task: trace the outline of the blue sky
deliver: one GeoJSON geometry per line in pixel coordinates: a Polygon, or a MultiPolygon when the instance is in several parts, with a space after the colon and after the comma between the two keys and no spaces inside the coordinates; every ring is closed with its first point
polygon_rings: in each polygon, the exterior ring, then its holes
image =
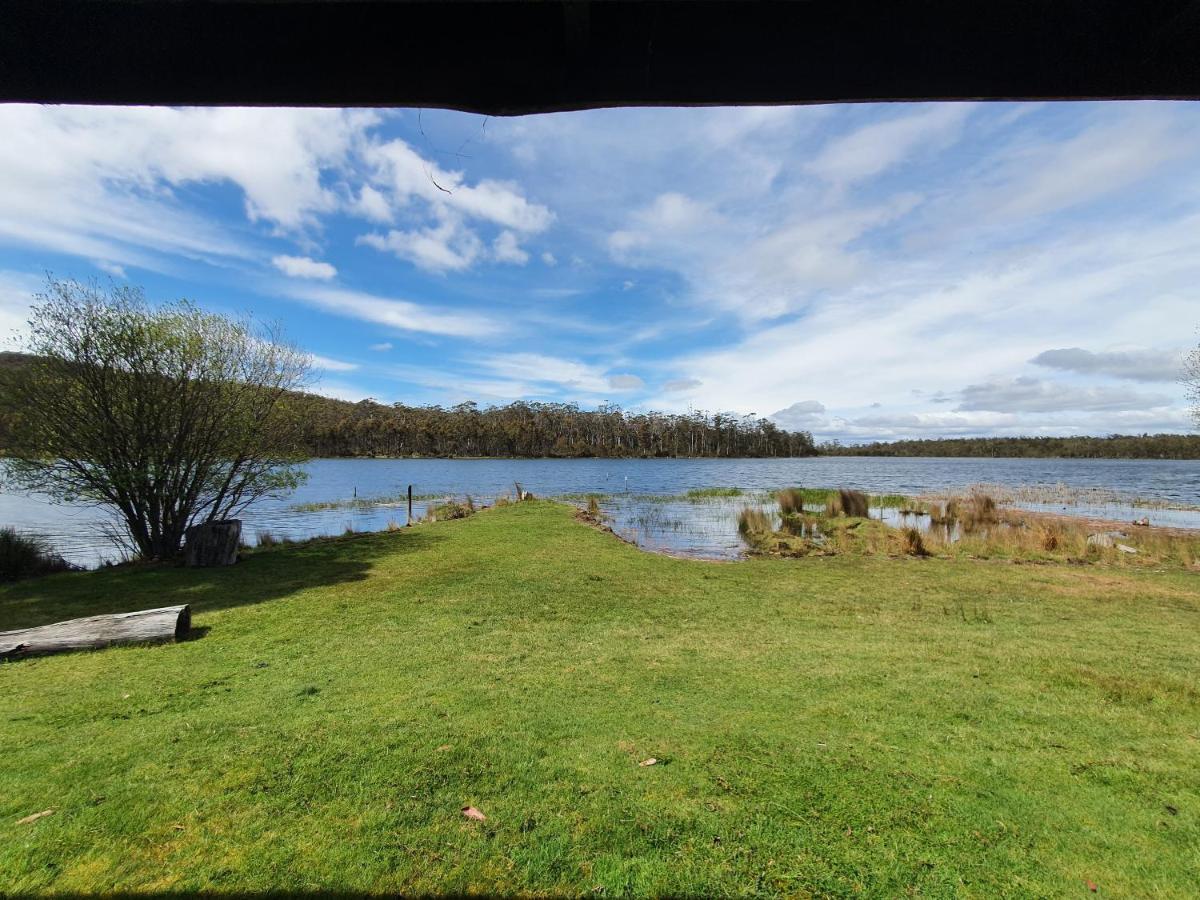
{"type": "Polygon", "coordinates": [[[1178,380],[1182,353],[1196,345],[1200,318],[1200,109],[1193,103],[902,104],[726,109],[623,109],[503,119],[441,111],[160,109],[0,106],[0,332],[17,333],[43,276],[129,279],[155,299],[186,297],[212,309],[281,321],[291,339],[315,356],[316,391],[343,398],[444,404],[535,399],[658,409],[752,412],[841,441],[928,436],[1185,431],[1192,425],[1178,380]]]}

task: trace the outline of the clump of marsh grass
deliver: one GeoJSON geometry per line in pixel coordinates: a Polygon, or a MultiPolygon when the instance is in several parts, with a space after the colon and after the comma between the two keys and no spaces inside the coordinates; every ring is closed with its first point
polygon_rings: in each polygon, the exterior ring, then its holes
{"type": "Polygon", "coordinates": [[[794,536],[812,539],[820,536],[819,517],[802,513],[789,513],[782,516],[780,530],[794,536]]]}
{"type": "Polygon", "coordinates": [[[900,540],[902,553],[906,555],[922,557],[930,555],[920,531],[916,527],[909,526],[900,529],[900,540]]]}
{"type": "Polygon", "coordinates": [[[430,506],[426,515],[426,521],[431,522],[462,519],[471,515],[476,511],[473,503],[468,496],[465,502],[461,503],[451,500],[444,503],[430,506]]]}
{"type": "Polygon", "coordinates": [[[743,540],[752,546],[757,546],[770,536],[773,530],[772,518],[760,508],[754,507],[744,507],[738,514],[738,531],[743,540]]]}
{"type": "Polygon", "coordinates": [[[19,532],[12,528],[1,528],[0,533],[0,582],[7,582],[29,577],[51,574],[57,572],[70,571],[76,568],[54,552],[49,543],[39,536],[19,532]]]}
{"type": "Polygon", "coordinates": [[[1042,522],[1037,525],[1034,530],[1036,542],[1041,549],[1047,552],[1057,551],[1063,542],[1063,528],[1056,523],[1042,522]]]}
{"type": "Polygon", "coordinates": [[[992,495],[978,491],[974,491],[965,497],[952,497],[942,502],[931,502],[927,504],[931,524],[950,527],[958,525],[964,533],[971,533],[1001,523],[1002,518],[998,503],[992,495]]]}
{"type": "Polygon", "coordinates": [[[590,495],[587,499],[587,515],[594,520],[599,520],[602,515],[597,495],[590,495]]]}
{"type": "Polygon", "coordinates": [[[776,493],[776,497],[782,515],[787,516],[804,514],[805,493],[803,489],[794,487],[782,489],[776,493]]]}
{"type": "Polygon", "coordinates": [[[830,517],[843,517],[865,518],[869,517],[869,501],[867,495],[860,491],[842,488],[835,493],[831,493],[826,501],[826,515],[830,517]]]}

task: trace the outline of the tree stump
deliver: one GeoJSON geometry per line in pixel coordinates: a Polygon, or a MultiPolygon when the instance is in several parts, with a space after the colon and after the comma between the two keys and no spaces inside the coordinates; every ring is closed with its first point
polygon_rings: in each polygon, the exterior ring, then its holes
{"type": "Polygon", "coordinates": [[[187,529],[185,535],[185,564],[190,567],[228,566],[237,562],[241,531],[241,520],[218,520],[191,526],[187,529]]]}
{"type": "Polygon", "coordinates": [[[190,611],[187,604],[143,611],[96,616],[62,622],[44,626],[0,633],[0,660],[15,659],[75,650],[96,649],[119,644],[135,644],[177,641],[183,639],[190,629],[190,611]]]}

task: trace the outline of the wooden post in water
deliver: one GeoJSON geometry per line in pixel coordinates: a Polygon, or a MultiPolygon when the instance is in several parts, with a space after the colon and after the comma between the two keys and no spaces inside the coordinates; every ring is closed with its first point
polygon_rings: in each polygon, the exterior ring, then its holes
{"type": "Polygon", "coordinates": [[[412,521],[413,488],[409,483],[407,490],[407,520],[406,527],[411,527],[412,521]]]}

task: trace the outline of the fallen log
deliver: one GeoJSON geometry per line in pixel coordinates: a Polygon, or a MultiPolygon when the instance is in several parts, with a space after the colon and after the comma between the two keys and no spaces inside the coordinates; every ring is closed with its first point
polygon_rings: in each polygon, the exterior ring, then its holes
{"type": "Polygon", "coordinates": [[[94,649],[120,644],[157,643],[181,640],[190,631],[190,610],[187,604],[156,609],[81,618],[43,626],[0,633],[0,660],[15,659],[75,650],[94,649]]]}

